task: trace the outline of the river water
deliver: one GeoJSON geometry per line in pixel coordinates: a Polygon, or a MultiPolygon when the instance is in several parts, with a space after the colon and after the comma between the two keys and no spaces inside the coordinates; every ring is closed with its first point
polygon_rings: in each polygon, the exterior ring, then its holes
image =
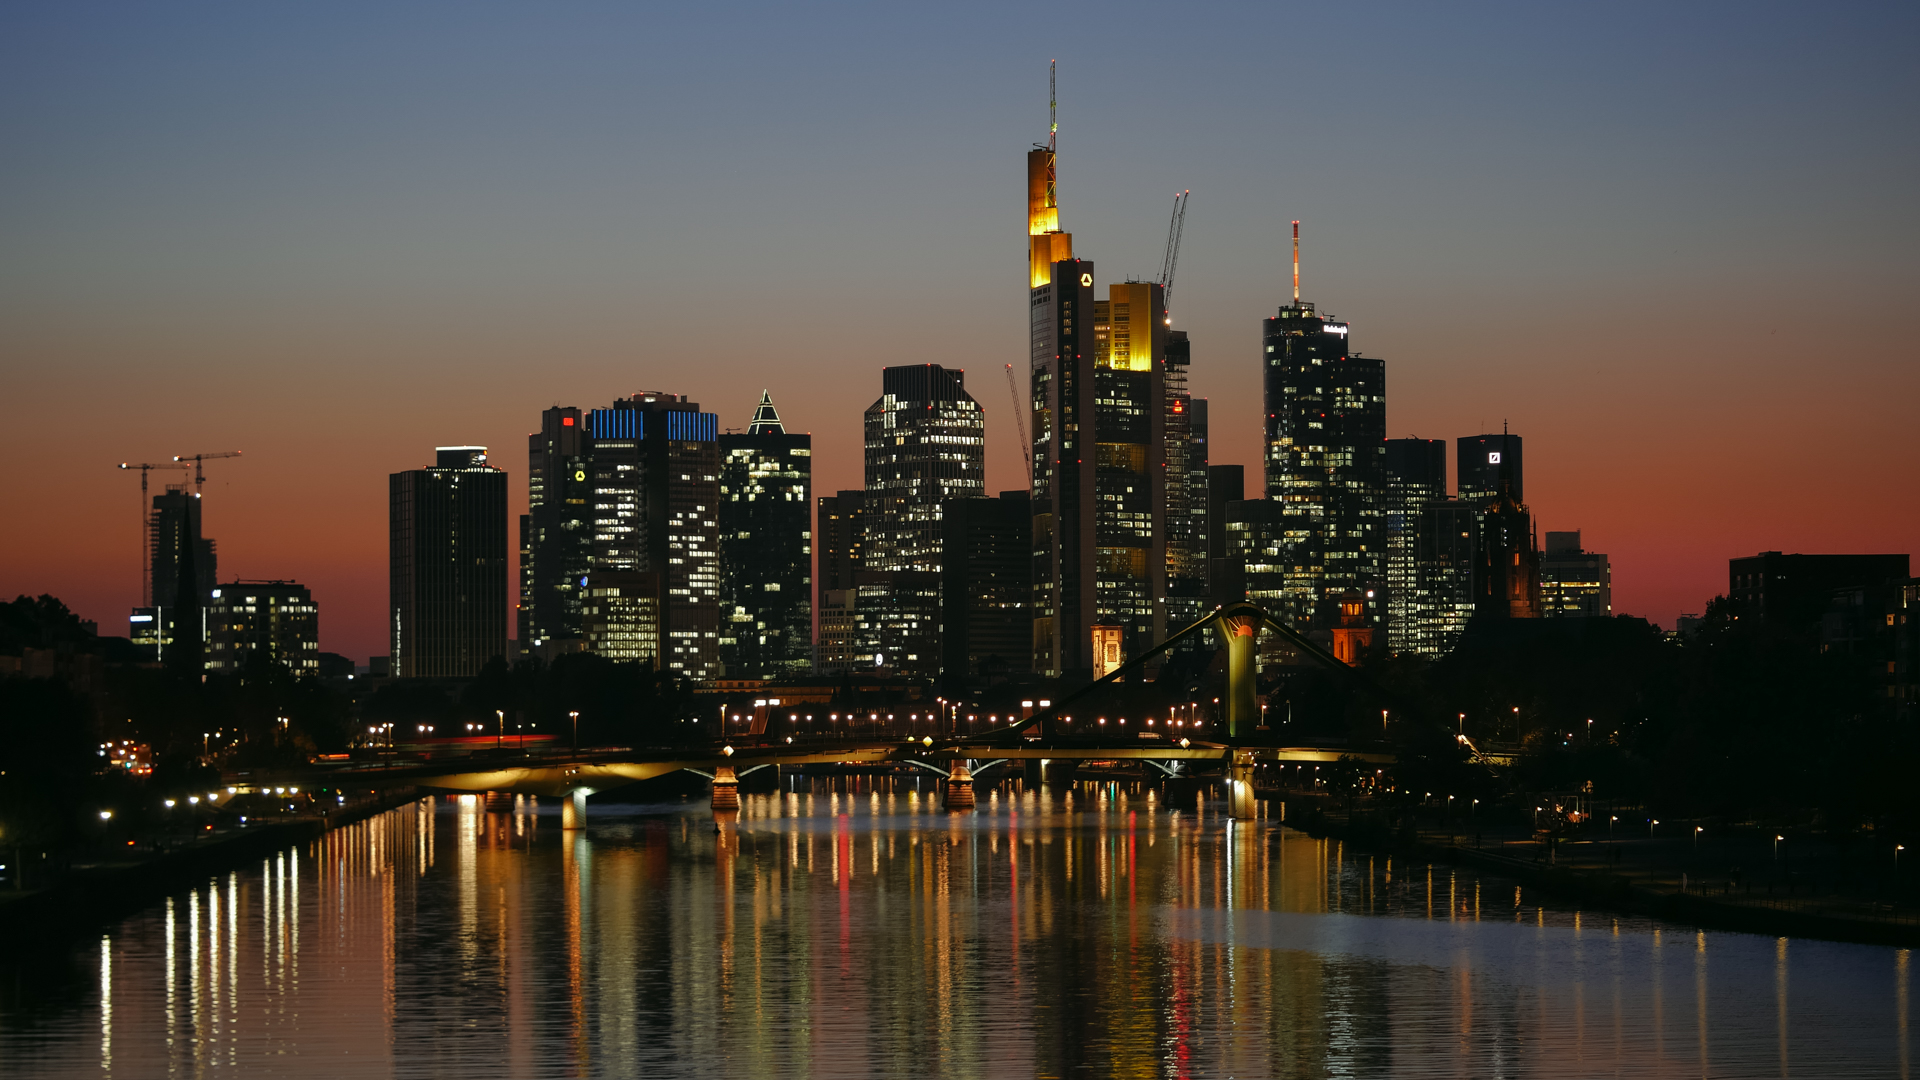
{"type": "Polygon", "coordinates": [[[738,822],[719,828],[702,801],[650,806],[593,805],[586,831],[562,833],[557,802],[520,799],[491,813],[476,796],[422,800],[206,882],[60,948],[0,962],[0,1076],[380,1076],[1255,1077],[1908,1076],[1912,967],[1906,950],[1713,932],[1558,907],[1498,879],[1349,852],[1271,821],[1230,822],[1200,799],[1169,806],[1153,789],[1082,784],[1066,802],[984,786],[978,812],[948,815],[931,792],[803,791],[744,797],[738,822]]]}

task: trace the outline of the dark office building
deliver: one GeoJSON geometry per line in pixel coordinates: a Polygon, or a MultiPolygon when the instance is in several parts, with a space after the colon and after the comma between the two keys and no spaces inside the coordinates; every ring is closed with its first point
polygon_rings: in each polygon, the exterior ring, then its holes
{"type": "Polygon", "coordinates": [[[506,655],[509,612],[507,474],[488,465],[486,447],[437,447],[435,466],[390,475],[390,613],[392,670],[400,677],[471,677],[489,661],[506,655]]]}
{"type": "Polygon", "coordinates": [[[1419,586],[1417,550],[1421,515],[1428,506],[1447,499],[1445,440],[1406,438],[1386,440],[1387,493],[1384,520],[1386,548],[1387,616],[1387,643],[1392,653],[1414,652],[1423,600],[1419,586]]]}
{"type": "MultiPolygon", "coordinates": [[[[1165,414],[1163,430],[1165,470],[1166,630],[1168,634],[1196,622],[1207,609],[1206,514],[1207,420],[1205,399],[1193,399],[1187,387],[1192,345],[1185,330],[1168,330],[1164,369],[1165,414]]],[[[1198,650],[1209,646],[1191,639],[1179,649],[1198,650]]]]}
{"type": "MultiPolygon", "coordinates": [[[[717,417],[679,395],[645,391],[591,412],[586,416],[591,444],[593,570],[658,574],[663,595],[657,613],[650,614],[638,605],[624,607],[638,618],[656,618],[660,636],[660,669],[700,681],[719,676],[720,574],[719,531],[721,469],[717,417]]],[[[638,628],[607,627],[606,634],[630,642],[638,628]]]]}
{"type": "Polygon", "coordinates": [[[1378,632],[1385,614],[1386,555],[1385,362],[1351,352],[1349,325],[1318,313],[1312,303],[1297,300],[1264,322],[1266,433],[1265,475],[1267,498],[1278,506],[1286,539],[1280,557],[1286,581],[1271,613],[1299,628],[1324,622],[1338,614],[1328,602],[1354,591],[1366,602],[1365,622],[1378,632]]]}
{"type": "Polygon", "coordinates": [[[1523,442],[1521,436],[1505,433],[1458,437],[1456,445],[1456,495],[1461,501],[1483,508],[1498,495],[1503,474],[1510,482],[1514,501],[1524,504],[1523,442]]]}
{"type": "Polygon", "coordinates": [[[1730,560],[1728,596],[1742,617],[1760,617],[1797,632],[1809,632],[1817,628],[1836,590],[1882,585],[1910,577],[1908,554],[1815,555],[1765,552],[1757,555],[1730,560]]]}
{"type": "Polygon", "coordinates": [[[584,648],[583,603],[593,548],[591,444],[580,408],[556,406],[543,411],[540,431],[529,436],[529,513],[521,517],[521,587],[518,614],[518,640],[521,651],[550,662],[555,655],[584,648]]]}
{"type": "Polygon", "coordinates": [[[1245,600],[1245,584],[1242,561],[1228,529],[1228,506],[1245,500],[1245,468],[1241,465],[1209,465],[1207,481],[1207,509],[1208,607],[1213,608],[1245,600]]]}
{"type": "Polygon", "coordinates": [[[815,534],[819,557],[816,594],[823,599],[828,590],[845,590],[854,588],[853,574],[861,568],[865,535],[864,492],[860,490],[841,490],[834,495],[818,497],[815,534]]]}
{"type": "Polygon", "coordinates": [[[956,500],[945,506],[943,525],[941,627],[943,680],[954,689],[964,688],[969,676],[1027,671],[1032,655],[1031,599],[1032,521],[1030,494],[1025,491],[1002,492],[997,499],[979,498],[956,500]]]}
{"type": "Polygon", "coordinates": [[[768,394],[764,391],[746,434],[720,434],[720,518],[721,583],[719,655],[724,675],[730,678],[764,678],[807,674],[812,662],[811,539],[811,435],[787,433],[768,394]]]}
{"type": "Polygon", "coordinates": [[[136,608],[130,617],[130,637],[157,659],[166,659],[183,670],[200,670],[207,631],[205,612],[217,579],[216,542],[202,535],[202,499],[183,485],[169,485],[163,493],[153,496],[148,526],[148,550],[151,579],[151,606],[136,608]]]}

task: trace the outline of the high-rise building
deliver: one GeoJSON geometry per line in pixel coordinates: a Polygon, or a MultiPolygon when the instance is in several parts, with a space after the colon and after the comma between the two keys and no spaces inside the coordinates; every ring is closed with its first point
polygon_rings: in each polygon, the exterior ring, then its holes
{"type": "Polygon", "coordinates": [[[811,435],[787,433],[765,390],[746,433],[721,433],[720,514],[721,585],[719,653],[725,676],[763,678],[806,674],[812,663],[811,543],[811,435]]]}
{"type": "Polygon", "coordinates": [[[1440,659],[1454,648],[1475,610],[1474,581],[1480,509],[1461,500],[1451,499],[1428,504],[1418,518],[1415,549],[1416,603],[1414,631],[1406,652],[1430,659],[1440,659]]]}
{"type": "MultiPolygon", "coordinates": [[[[717,418],[683,396],[645,391],[591,412],[586,417],[591,442],[592,526],[591,570],[651,573],[658,576],[662,592],[657,623],[661,637],[659,668],[670,673],[703,681],[720,675],[719,642],[720,609],[719,492],[720,459],[717,418]]],[[[639,631],[620,631],[624,639],[639,631]]]]}
{"type": "Polygon", "coordinates": [[[818,623],[814,662],[817,671],[839,673],[854,667],[858,621],[856,612],[857,592],[854,577],[860,570],[865,531],[864,494],[863,490],[846,490],[818,498],[814,535],[819,558],[816,579],[818,623]]]}
{"type": "Polygon", "coordinates": [[[308,587],[289,580],[233,581],[213,588],[207,610],[208,636],[206,667],[209,672],[234,673],[245,668],[250,653],[261,652],[282,663],[298,675],[319,675],[318,612],[308,587]]]}
{"type": "Polygon", "coordinates": [[[507,655],[508,602],[507,473],[489,466],[485,446],[436,447],[436,465],[390,475],[390,635],[393,672],[400,677],[471,677],[490,660],[507,655]]]}
{"type": "MultiPolygon", "coordinates": [[[[1193,399],[1187,389],[1187,375],[1191,360],[1191,344],[1185,331],[1168,330],[1164,370],[1165,417],[1163,429],[1165,472],[1164,520],[1166,557],[1165,632],[1175,632],[1198,620],[1207,610],[1206,514],[1207,424],[1206,399],[1193,399]]],[[[1191,638],[1182,648],[1198,651],[1207,647],[1205,643],[1191,638]]]]}
{"type": "Polygon", "coordinates": [[[1583,551],[1580,531],[1547,533],[1540,562],[1541,596],[1540,616],[1544,618],[1571,617],[1608,617],[1612,615],[1610,566],[1606,554],[1583,551]]]}
{"type": "Polygon", "coordinates": [[[1394,653],[1413,652],[1423,603],[1417,572],[1417,552],[1420,517],[1427,506],[1446,499],[1446,441],[1407,438],[1387,440],[1385,461],[1387,486],[1384,521],[1386,561],[1388,648],[1394,653]]]}
{"type": "Polygon", "coordinates": [[[594,570],[585,575],[581,604],[582,629],[586,650],[616,661],[642,663],[657,668],[663,641],[661,578],[655,573],[621,570],[594,570]]]}
{"type": "Polygon", "coordinates": [[[1208,606],[1213,608],[1243,601],[1246,596],[1243,561],[1229,531],[1228,506],[1245,500],[1245,470],[1243,465],[1209,465],[1207,481],[1207,506],[1208,606]]]}
{"type": "Polygon", "coordinates": [[[964,388],[964,373],[934,365],[887,367],[883,372],[883,394],[865,413],[865,486],[862,502],[861,559],[854,583],[860,628],[855,664],[869,663],[921,677],[935,676],[940,669],[939,604],[945,506],[955,500],[984,496],[984,419],[980,406],[964,388]]]}
{"type": "Polygon", "coordinates": [[[1494,501],[1499,492],[1503,476],[1510,482],[1514,502],[1524,504],[1523,440],[1520,436],[1506,433],[1458,437],[1456,444],[1456,489],[1458,499],[1480,508],[1494,501]]]}
{"type": "Polygon", "coordinates": [[[580,408],[556,406],[543,411],[541,430],[529,436],[529,513],[521,517],[521,585],[517,621],[520,650],[550,662],[554,655],[584,648],[583,600],[594,545],[591,443],[580,408]]]}
{"type": "Polygon", "coordinates": [[[201,670],[204,660],[204,645],[207,639],[206,607],[217,579],[216,542],[202,535],[202,498],[182,485],[168,485],[164,493],[153,496],[148,526],[148,547],[151,587],[151,605],[135,609],[130,617],[130,634],[135,643],[150,648],[156,659],[167,660],[183,670],[201,670]]]}
{"type": "Polygon", "coordinates": [[[1293,301],[1264,322],[1266,433],[1265,474],[1267,498],[1276,503],[1283,518],[1285,585],[1272,613],[1296,627],[1318,626],[1342,615],[1335,602],[1343,594],[1356,590],[1368,604],[1364,619],[1377,628],[1384,614],[1386,559],[1384,523],[1386,489],[1385,362],[1351,351],[1350,325],[1319,313],[1312,303],[1299,300],[1297,260],[1293,301]]]}
{"type": "Polygon", "coordinates": [[[1027,671],[1031,658],[1031,622],[1032,512],[1028,491],[1006,491],[996,499],[978,498],[955,500],[945,506],[943,524],[941,630],[943,678],[956,689],[964,686],[968,676],[1027,671]]]}
{"type": "Polygon", "coordinates": [[[868,571],[939,571],[943,505],[955,499],[985,496],[984,415],[964,386],[964,372],[935,365],[911,365],[883,369],[883,394],[865,412],[865,539],[861,566],[868,571]]]}

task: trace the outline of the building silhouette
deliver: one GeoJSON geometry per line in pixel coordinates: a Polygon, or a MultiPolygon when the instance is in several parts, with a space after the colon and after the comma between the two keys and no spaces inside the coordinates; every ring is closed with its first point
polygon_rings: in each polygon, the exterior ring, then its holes
{"type": "Polygon", "coordinates": [[[557,655],[585,648],[583,605],[593,549],[591,443],[580,408],[556,406],[542,412],[541,430],[529,436],[529,512],[520,519],[520,597],[517,614],[517,639],[522,652],[549,662],[557,655]]]}
{"type": "Polygon", "coordinates": [[[471,677],[489,661],[506,656],[508,623],[507,474],[489,465],[485,446],[436,447],[436,465],[390,475],[390,626],[392,671],[399,677],[471,677]]]}
{"type": "Polygon", "coordinates": [[[940,618],[943,678],[952,689],[964,689],[970,676],[992,676],[1027,671],[1032,658],[1031,501],[1027,491],[1006,491],[997,497],[952,500],[944,508],[940,618]]]}
{"type": "Polygon", "coordinates": [[[1476,506],[1484,506],[1493,502],[1499,493],[1503,477],[1509,482],[1514,501],[1525,504],[1522,436],[1504,433],[1459,437],[1456,442],[1456,489],[1460,500],[1476,506]]]}
{"type": "Polygon", "coordinates": [[[1503,478],[1494,499],[1481,510],[1474,580],[1475,618],[1496,620],[1540,618],[1541,611],[1540,555],[1533,533],[1533,520],[1529,509],[1515,498],[1510,481],[1503,478]]]}
{"type": "Polygon", "coordinates": [[[762,678],[807,674],[812,664],[811,435],[787,433],[768,394],[764,390],[747,432],[719,435],[721,462],[719,501],[721,576],[719,654],[724,676],[762,678]]]}
{"type": "Polygon", "coordinates": [[[1438,659],[1450,652],[1459,641],[1476,609],[1474,587],[1480,509],[1455,498],[1427,504],[1419,518],[1415,540],[1416,599],[1411,637],[1406,652],[1429,659],[1438,659]]]}

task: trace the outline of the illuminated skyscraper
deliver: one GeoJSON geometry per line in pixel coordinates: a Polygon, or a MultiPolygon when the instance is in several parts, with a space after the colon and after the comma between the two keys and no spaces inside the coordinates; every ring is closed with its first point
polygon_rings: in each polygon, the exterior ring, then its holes
{"type": "MultiPolygon", "coordinates": [[[[1165,466],[1166,632],[1180,630],[1200,618],[1207,608],[1207,399],[1191,397],[1187,389],[1187,374],[1191,359],[1190,343],[1185,331],[1171,330],[1168,335],[1164,373],[1166,411],[1164,427],[1165,466]]],[[[1191,639],[1195,650],[1210,648],[1203,640],[1191,639]]]]}
{"type": "Polygon", "coordinates": [[[1585,551],[1581,545],[1581,533],[1577,530],[1570,532],[1547,532],[1540,564],[1541,618],[1594,617],[1611,617],[1611,573],[1607,554],[1585,551]]]}
{"type": "Polygon", "coordinates": [[[1418,540],[1421,516],[1428,506],[1446,499],[1446,441],[1405,438],[1386,441],[1386,470],[1387,484],[1384,523],[1386,552],[1387,614],[1388,648],[1395,653],[1413,651],[1423,602],[1417,571],[1418,540]]]}
{"type": "Polygon", "coordinates": [[[811,435],[787,433],[768,395],[764,391],[746,434],[720,434],[720,541],[722,577],[719,650],[725,676],[732,678],[806,674],[812,659],[811,551],[811,435]]]}
{"type": "Polygon", "coordinates": [[[1414,619],[1414,632],[1406,651],[1418,656],[1437,660],[1452,650],[1475,611],[1473,587],[1478,539],[1479,509],[1463,501],[1450,499],[1428,504],[1418,519],[1415,548],[1417,604],[1414,619]]]}
{"type": "Polygon", "coordinates": [[[508,619],[507,516],[507,474],[488,465],[485,446],[437,447],[435,466],[390,475],[390,622],[392,671],[400,677],[472,677],[488,662],[506,656],[508,619]]]}
{"type": "Polygon", "coordinates": [[[246,667],[250,653],[260,652],[286,665],[295,675],[316,676],[320,673],[317,608],[307,587],[296,582],[279,580],[229,582],[213,589],[207,611],[208,637],[206,669],[213,672],[237,673],[246,667]]]}
{"type": "Polygon", "coordinates": [[[1513,499],[1524,504],[1523,440],[1521,436],[1508,433],[1497,433],[1457,438],[1456,479],[1457,497],[1473,506],[1482,507],[1494,501],[1499,492],[1503,474],[1510,483],[1513,499]]]}
{"type": "Polygon", "coordinates": [[[859,617],[871,632],[858,651],[881,666],[927,676],[939,672],[939,577],[943,546],[943,507],[953,500],[984,496],[984,420],[980,407],[964,387],[964,373],[932,364],[884,368],[882,396],[865,412],[865,479],[861,568],[855,579],[859,617]]]}
{"type": "MultiPolygon", "coordinates": [[[[717,417],[678,395],[646,392],[616,400],[610,408],[592,410],[586,418],[591,442],[592,570],[657,574],[662,594],[658,613],[660,670],[702,681],[719,676],[720,558],[719,548],[720,466],[717,417]]],[[[617,628],[606,632],[628,641],[633,635],[617,628]]],[[[640,609],[623,603],[619,609],[640,613],[640,609]]],[[[622,601],[632,587],[623,584],[622,601]]]]}
{"type": "Polygon", "coordinates": [[[1265,476],[1268,499],[1276,501],[1283,519],[1285,587],[1275,615],[1301,628],[1335,616],[1327,601],[1356,590],[1369,605],[1364,617],[1376,627],[1384,614],[1386,567],[1385,371],[1383,361],[1350,351],[1350,325],[1320,314],[1312,303],[1299,300],[1297,260],[1293,302],[1264,323],[1266,430],[1265,476]]]}

